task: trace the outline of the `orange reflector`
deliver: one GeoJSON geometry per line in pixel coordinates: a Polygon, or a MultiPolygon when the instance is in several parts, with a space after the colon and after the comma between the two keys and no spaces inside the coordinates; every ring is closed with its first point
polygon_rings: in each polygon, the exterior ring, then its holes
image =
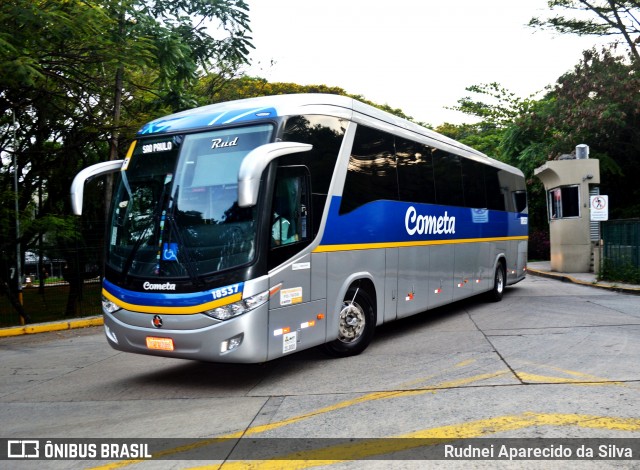
{"type": "Polygon", "coordinates": [[[316,318],[319,320],[323,320],[325,317],[326,316],[322,313],[318,313],[316,318]]]}
{"type": "Polygon", "coordinates": [[[276,294],[282,287],[282,283],[279,283],[279,284],[271,288],[269,291],[270,296],[272,296],[276,294]]]}
{"type": "Polygon", "coordinates": [[[146,337],[146,344],[149,349],[158,350],[173,351],[174,347],[173,338],[151,337],[146,337]]]}
{"type": "Polygon", "coordinates": [[[283,335],[284,334],[289,333],[290,331],[290,327],[286,327],[282,328],[283,335]]]}

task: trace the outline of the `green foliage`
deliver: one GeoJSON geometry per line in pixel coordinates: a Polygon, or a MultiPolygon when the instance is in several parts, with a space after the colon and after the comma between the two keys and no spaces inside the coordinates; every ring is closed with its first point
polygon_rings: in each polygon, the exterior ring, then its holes
{"type": "MultiPolygon", "coordinates": [[[[38,323],[58,320],[67,316],[66,311],[70,290],[68,285],[47,286],[43,291],[34,286],[23,289],[24,309],[32,323],[38,323]]],[[[102,287],[100,282],[86,284],[79,302],[84,316],[102,315],[101,306],[101,295],[102,287]]],[[[0,296],[0,328],[19,325],[19,318],[6,296],[0,296]]],[[[56,278],[49,278],[48,281],[55,282],[56,278]]]]}
{"type": "Polygon", "coordinates": [[[610,196],[612,210],[610,216],[614,218],[636,217],[640,210],[640,189],[634,179],[640,171],[640,96],[637,91],[640,87],[640,77],[632,65],[622,56],[615,55],[613,50],[606,49],[600,52],[585,51],[582,59],[573,70],[559,78],[555,87],[526,114],[516,119],[504,136],[501,146],[501,154],[506,160],[519,167],[530,177],[534,169],[549,159],[557,158],[560,154],[571,153],[577,144],[586,143],[591,147],[591,158],[599,158],[601,171],[601,192],[610,196]]]}
{"type": "Polygon", "coordinates": [[[201,78],[196,89],[200,98],[200,104],[208,104],[262,96],[266,96],[299,93],[328,93],[342,95],[348,95],[343,89],[338,87],[329,87],[325,85],[301,85],[290,83],[275,82],[271,83],[264,79],[256,77],[249,77],[245,76],[237,78],[226,79],[215,74],[211,74],[201,78]]]}
{"type": "Polygon", "coordinates": [[[508,126],[515,118],[528,112],[529,109],[533,103],[534,94],[527,98],[521,98],[496,82],[486,84],[473,85],[466,88],[467,91],[480,95],[481,99],[474,99],[470,96],[464,97],[457,101],[459,105],[449,108],[480,119],[482,126],[495,129],[502,129],[508,126]]]}
{"type": "Polygon", "coordinates": [[[609,260],[605,259],[602,264],[602,266],[598,274],[598,278],[604,280],[615,282],[616,281],[631,284],[640,284],[640,268],[632,263],[617,264],[609,260]]]}
{"type": "Polygon", "coordinates": [[[493,82],[488,84],[480,84],[467,87],[466,91],[474,93],[476,97],[468,96],[458,99],[458,105],[450,108],[473,117],[477,122],[470,124],[455,125],[446,123],[436,128],[437,131],[461,142],[497,159],[502,159],[501,144],[505,134],[513,121],[520,116],[526,115],[534,104],[533,95],[526,98],[521,98],[498,83],[493,82]]]}
{"type": "Polygon", "coordinates": [[[474,124],[462,124],[458,125],[449,123],[445,123],[436,127],[435,130],[440,133],[495,158],[499,158],[498,149],[500,143],[502,131],[490,126],[486,126],[483,122],[474,124]]]}
{"type": "Polygon", "coordinates": [[[521,169],[527,178],[530,208],[530,224],[533,230],[546,228],[546,199],[543,185],[534,175],[534,170],[548,160],[573,151],[577,144],[586,143],[591,147],[591,158],[599,158],[601,171],[601,193],[609,195],[612,205],[611,218],[637,217],[640,210],[640,188],[635,181],[635,175],[640,174],[640,76],[632,62],[612,49],[594,50],[584,51],[582,59],[573,70],[560,77],[554,87],[548,89],[546,95],[539,100],[521,99],[496,83],[473,86],[466,89],[479,95],[480,99],[462,98],[454,108],[478,119],[479,123],[456,126],[442,125],[436,130],[521,169]]]}
{"type": "Polygon", "coordinates": [[[340,87],[332,87],[324,85],[299,85],[294,83],[278,82],[269,82],[263,78],[243,76],[236,78],[230,78],[215,74],[210,74],[201,78],[195,89],[196,93],[199,97],[199,104],[203,105],[255,97],[287,94],[308,93],[321,93],[334,94],[353,98],[405,119],[414,120],[400,109],[391,107],[387,104],[382,105],[369,101],[361,95],[350,94],[340,87]]]}
{"type": "Polygon", "coordinates": [[[100,181],[93,184],[85,201],[85,215],[81,220],[70,216],[69,189],[73,177],[80,169],[109,157],[109,144],[116,144],[114,157],[123,154],[139,126],[154,117],[195,105],[194,85],[203,71],[233,70],[248,60],[251,42],[247,4],[242,0],[13,0],[0,3],[0,195],[0,228],[0,249],[6,265],[14,263],[16,241],[13,176],[19,174],[20,240],[22,251],[43,248],[62,257],[66,249],[81,247],[88,238],[103,237],[105,183],[100,181]],[[10,163],[15,155],[17,168],[10,163]],[[216,28],[215,37],[209,32],[216,28]]]}

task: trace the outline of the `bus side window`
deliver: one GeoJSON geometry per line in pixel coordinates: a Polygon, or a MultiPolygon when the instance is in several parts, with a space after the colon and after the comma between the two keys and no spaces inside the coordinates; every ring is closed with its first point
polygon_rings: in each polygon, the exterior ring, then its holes
{"type": "Polygon", "coordinates": [[[391,134],[362,125],[358,125],[355,136],[346,176],[339,214],[345,214],[371,202],[382,200],[398,201],[398,181],[396,165],[395,144],[395,137],[391,134]]]}
{"type": "Polygon", "coordinates": [[[309,240],[309,229],[308,225],[309,217],[309,173],[305,166],[294,166],[292,167],[280,167],[277,174],[272,205],[271,230],[271,247],[275,248],[309,240]]]}

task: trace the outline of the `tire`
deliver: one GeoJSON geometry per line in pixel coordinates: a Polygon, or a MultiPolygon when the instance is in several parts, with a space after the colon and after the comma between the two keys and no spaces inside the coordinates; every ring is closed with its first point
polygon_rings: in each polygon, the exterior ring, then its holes
{"type": "Polygon", "coordinates": [[[495,272],[494,277],[494,284],[492,290],[487,293],[487,297],[489,301],[496,302],[501,301],[503,296],[504,290],[506,286],[506,272],[503,263],[498,262],[495,272]]]}
{"type": "Polygon", "coordinates": [[[375,327],[375,310],[371,298],[367,292],[361,288],[351,287],[347,292],[343,301],[339,314],[338,335],[337,339],[323,345],[325,352],[334,357],[347,357],[357,355],[364,351],[368,346],[372,340],[375,327]]]}

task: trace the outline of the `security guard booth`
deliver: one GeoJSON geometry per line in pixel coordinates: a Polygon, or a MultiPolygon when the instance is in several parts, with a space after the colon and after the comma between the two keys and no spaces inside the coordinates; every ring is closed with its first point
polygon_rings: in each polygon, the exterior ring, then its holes
{"type": "Polygon", "coordinates": [[[550,161],[534,170],[534,174],[543,182],[546,191],[548,216],[550,229],[551,271],[571,273],[594,272],[594,266],[598,266],[599,224],[590,222],[590,196],[599,194],[600,173],[599,160],[589,158],[589,149],[587,145],[581,144],[576,147],[575,155],[562,155],[558,160],[550,161]]]}

